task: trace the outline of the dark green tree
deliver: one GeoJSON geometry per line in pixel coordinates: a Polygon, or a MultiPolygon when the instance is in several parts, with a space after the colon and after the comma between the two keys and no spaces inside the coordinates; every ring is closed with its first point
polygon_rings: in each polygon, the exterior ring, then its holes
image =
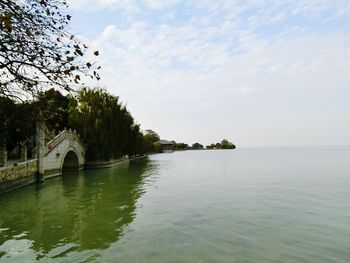
{"type": "Polygon", "coordinates": [[[174,149],[179,150],[185,150],[189,149],[189,145],[185,143],[177,143],[176,146],[176,148],[174,149]]]}
{"type": "Polygon", "coordinates": [[[69,115],[69,97],[62,95],[59,91],[52,88],[44,92],[40,92],[37,101],[35,102],[37,111],[41,111],[45,120],[46,127],[52,132],[56,134],[65,128],[69,128],[69,123],[68,119],[69,115]]]}
{"type": "Polygon", "coordinates": [[[230,142],[226,139],[223,139],[221,142],[221,149],[234,149],[236,148],[234,144],[230,142]]]}
{"type": "Polygon", "coordinates": [[[198,143],[194,143],[191,148],[191,149],[196,150],[198,150],[203,149],[203,145],[197,142],[198,143]]]}
{"type": "Polygon", "coordinates": [[[135,156],[144,154],[147,150],[146,149],[145,141],[143,137],[143,135],[140,130],[140,126],[138,125],[132,125],[130,128],[130,132],[128,142],[126,151],[129,157],[130,156],[135,156]]]}
{"type": "Polygon", "coordinates": [[[144,137],[152,142],[156,142],[160,140],[160,137],[155,131],[148,129],[145,134],[144,137]]]}
{"type": "Polygon", "coordinates": [[[159,141],[155,142],[153,144],[153,152],[156,153],[161,153],[162,151],[162,147],[159,141]]]}
{"type": "Polygon", "coordinates": [[[0,147],[4,146],[4,141],[6,141],[6,147],[9,152],[18,145],[25,145],[29,147],[33,145],[33,138],[35,131],[35,122],[38,113],[34,104],[28,101],[20,103],[9,98],[5,97],[0,97],[0,127],[1,141],[2,145],[0,147]]]}
{"type": "Polygon", "coordinates": [[[72,128],[76,129],[87,145],[87,158],[90,160],[109,160],[120,157],[127,154],[134,155],[144,152],[141,136],[138,125],[135,123],[133,118],[124,105],[119,102],[119,98],[110,94],[102,89],[92,89],[84,88],[79,91],[77,96],[70,101],[69,118],[69,122],[72,128]]]}
{"type": "Polygon", "coordinates": [[[216,147],[216,145],[212,143],[212,144],[206,146],[207,149],[215,149],[216,147]]]}

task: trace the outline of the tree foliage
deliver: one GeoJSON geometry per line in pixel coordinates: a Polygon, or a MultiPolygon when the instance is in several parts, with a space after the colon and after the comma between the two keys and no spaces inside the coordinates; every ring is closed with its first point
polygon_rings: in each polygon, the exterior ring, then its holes
{"type": "Polygon", "coordinates": [[[222,143],[217,143],[215,144],[213,143],[205,147],[208,149],[235,149],[236,147],[233,143],[228,141],[227,139],[224,139],[220,142],[222,143]]]}
{"type": "Polygon", "coordinates": [[[236,147],[233,143],[228,141],[229,140],[223,139],[221,142],[221,149],[235,149],[236,147]]]}
{"type": "Polygon", "coordinates": [[[14,148],[18,145],[32,146],[33,142],[33,138],[35,131],[35,120],[38,113],[35,109],[35,105],[31,102],[26,102],[18,103],[10,98],[2,97],[0,95],[0,136],[1,146],[3,146],[6,141],[6,147],[8,151],[14,148]]]}
{"type": "Polygon", "coordinates": [[[145,136],[144,134],[145,139],[149,140],[153,143],[158,141],[160,140],[160,136],[154,131],[149,129],[145,131],[145,136]]]}
{"type": "Polygon", "coordinates": [[[192,145],[191,149],[196,150],[198,150],[203,149],[203,145],[197,142],[193,144],[192,145]]]}
{"type": "Polygon", "coordinates": [[[162,151],[162,147],[160,142],[158,141],[157,141],[153,143],[153,148],[152,152],[157,153],[161,153],[162,151]]]}
{"type": "MultiPolygon", "coordinates": [[[[81,83],[82,76],[87,74],[93,66],[91,62],[83,62],[82,59],[87,50],[87,46],[79,41],[76,37],[68,32],[67,26],[71,16],[63,11],[68,6],[64,0],[2,0],[0,3],[0,95],[15,98],[20,98],[24,95],[31,95],[36,94],[43,88],[50,86],[58,87],[70,91],[74,83],[81,83]]],[[[98,79],[100,78],[96,70],[89,76],[98,79]]],[[[98,56],[98,50],[93,53],[98,56]]]]}
{"type": "Polygon", "coordinates": [[[70,125],[79,133],[87,144],[87,157],[91,160],[109,160],[114,158],[118,158],[125,154],[134,155],[143,152],[142,138],[143,138],[138,125],[135,123],[133,118],[126,108],[119,100],[119,98],[108,93],[102,89],[92,89],[82,88],[76,97],[70,101],[69,119],[70,125]]]}
{"type": "Polygon", "coordinates": [[[178,143],[174,141],[172,141],[174,144],[174,150],[185,150],[189,149],[189,145],[185,143],[178,143]]]}
{"type": "Polygon", "coordinates": [[[154,131],[150,129],[146,129],[143,135],[143,139],[144,151],[146,153],[159,153],[161,150],[161,146],[159,141],[160,139],[160,137],[157,132],[154,131]]]}
{"type": "Polygon", "coordinates": [[[46,126],[46,138],[49,139],[66,127],[74,129],[80,134],[87,147],[87,159],[91,161],[104,161],[119,158],[124,155],[135,156],[151,152],[160,152],[160,143],[155,139],[160,137],[156,132],[149,130],[145,135],[140,131],[140,127],[134,120],[127,108],[120,102],[118,97],[110,94],[106,90],[95,88],[96,89],[82,88],[75,97],[70,95],[64,96],[59,91],[52,89],[39,93],[39,95],[35,100],[18,102],[7,97],[0,97],[0,140],[1,146],[6,141],[7,149],[10,150],[19,145],[23,145],[32,146],[36,120],[39,113],[44,117],[46,126]]]}
{"type": "Polygon", "coordinates": [[[69,127],[68,116],[69,118],[69,104],[70,98],[61,94],[60,92],[52,88],[44,92],[39,93],[37,101],[35,102],[37,111],[40,111],[43,116],[45,120],[45,124],[48,129],[55,134],[61,131],[65,128],[69,127]]]}

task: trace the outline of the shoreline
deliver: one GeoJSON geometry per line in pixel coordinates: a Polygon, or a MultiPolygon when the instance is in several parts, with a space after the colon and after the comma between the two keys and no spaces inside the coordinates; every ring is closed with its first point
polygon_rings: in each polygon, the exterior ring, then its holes
{"type": "Polygon", "coordinates": [[[84,167],[84,169],[88,170],[91,169],[100,169],[113,167],[119,164],[121,164],[138,159],[144,158],[148,156],[149,155],[141,155],[143,156],[138,156],[130,158],[128,157],[121,158],[108,161],[107,161],[87,162],[84,167]]]}

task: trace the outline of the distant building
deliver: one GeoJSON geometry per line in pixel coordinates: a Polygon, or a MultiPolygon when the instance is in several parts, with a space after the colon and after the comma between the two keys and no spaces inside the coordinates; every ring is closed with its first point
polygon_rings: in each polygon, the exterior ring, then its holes
{"type": "Polygon", "coordinates": [[[164,140],[160,140],[159,143],[160,143],[162,152],[166,153],[173,152],[174,150],[174,143],[170,141],[164,140]]]}

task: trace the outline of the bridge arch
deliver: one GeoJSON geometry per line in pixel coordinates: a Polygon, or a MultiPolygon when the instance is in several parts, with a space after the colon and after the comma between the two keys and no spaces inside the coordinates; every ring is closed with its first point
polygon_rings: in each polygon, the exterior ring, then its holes
{"type": "Polygon", "coordinates": [[[75,170],[79,170],[84,168],[85,162],[85,146],[81,141],[78,135],[73,131],[69,131],[65,130],[58,135],[52,140],[47,143],[46,147],[46,151],[44,159],[44,178],[47,178],[63,174],[62,171],[75,170]]]}
{"type": "Polygon", "coordinates": [[[74,149],[68,149],[65,155],[63,156],[62,161],[61,168],[62,172],[65,171],[73,171],[80,170],[79,154],[78,155],[74,149]]]}

